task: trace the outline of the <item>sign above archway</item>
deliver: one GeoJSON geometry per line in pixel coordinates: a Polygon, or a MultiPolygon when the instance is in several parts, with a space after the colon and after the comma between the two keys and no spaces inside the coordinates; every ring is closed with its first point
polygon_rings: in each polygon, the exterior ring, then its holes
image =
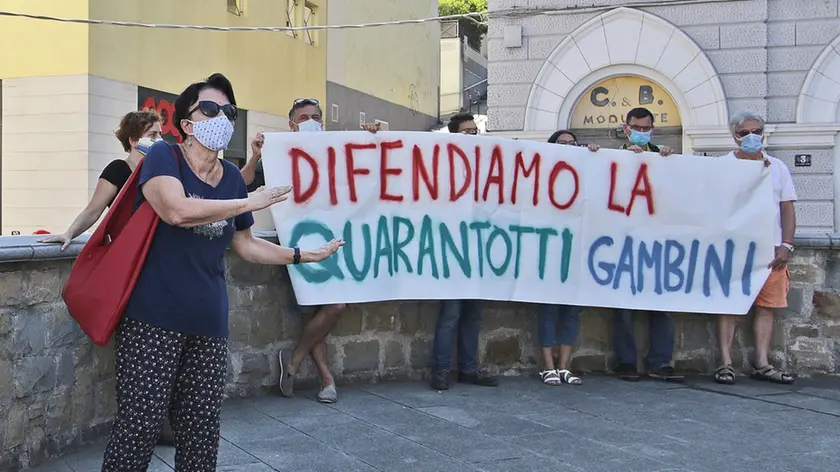
{"type": "Polygon", "coordinates": [[[678,107],[672,96],[661,86],[647,79],[636,76],[620,76],[607,79],[589,88],[576,103],[573,111],[569,128],[574,129],[590,129],[613,128],[623,123],[627,113],[632,109],[638,107],[644,107],[648,109],[654,114],[656,127],[678,127],[682,125],[678,107]]]}

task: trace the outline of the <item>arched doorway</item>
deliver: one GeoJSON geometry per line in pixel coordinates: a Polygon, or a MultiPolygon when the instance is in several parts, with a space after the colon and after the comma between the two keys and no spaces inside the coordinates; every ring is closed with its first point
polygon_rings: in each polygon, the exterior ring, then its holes
{"type": "MultiPolygon", "coordinates": [[[[665,136],[658,132],[657,142],[668,145],[669,139],[674,148],[686,153],[692,152],[688,129],[726,129],[728,118],[726,99],[720,79],[708,58],[699,46],[680,29],[655,15],[631,8],[621,7],[607,12],[585,23],[564,39],[550,55],[538,73],[527,102],[524,131],[549,133],[556,129],[585,128],[572,123],[573,110],[600,82],[617,77],[637,77],[659,86],[676,106],[678,113],[668,118],[679,118],[680,138],[676,137],[675,130],[665,130],[665,136]]],[[[598,137],[597,133],[586,131],[586,136],[598,137]]]]}
{"type": "Polygon", "coordinates": [[[653,113],[655,126],[653,143],[666,146],[682,153],[682,124],[678,104],[667,90],[657,83],[644,77],[633,75],[619,75],[602,80],[589,87],[578,99],[572,111],[568,126],[577,136],[581,143],[595,143],[603,147],[616,148],[625,142],[624,133],[620,130],[628,112],[635,107],[645,107],[653,113]]]}

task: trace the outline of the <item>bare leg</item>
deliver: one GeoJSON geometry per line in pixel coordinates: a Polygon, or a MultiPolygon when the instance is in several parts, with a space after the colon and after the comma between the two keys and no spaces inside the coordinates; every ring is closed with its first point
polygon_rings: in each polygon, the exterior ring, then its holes
{"type": "Polygon", "coordinates": [[[768,353],[772,337],[773,327],[773,309],[762,307],[756,307],[756,312],[754,321],[755,347],[755,367],[760,368],[769,365],[768,353]]]}
{"type": "Polygon", "coordinates": [[[560,352],[558,370],[567,370],[569,367],[573,346],[569,345],[561,345],[559,350],[560,352]]]}
{"type": "Polygon", "coordinates": [[[731,349],[735,331],[737,316],[721,315],[716,318],[717,337],[721,356],[721,361],[722,365],[732,365],[731,349]]]}
{"type": "Polygon", "coordinates": [[[292,354],[292,358],[287,368],[288,375],[295,375],[301,363],[318,343],[322,343],[326,337],[336,324],[341,314],[347,306],[343,304],[325,306],[319,309],[318,313],[306,324],[296,347],[292,354]]]}
{"type": "Polygon", "coordinates": [[[320,377],[322,387],[325,387],[334,384],[334,380],[329,369],[326,344],[323,340],[315,345],[312,350],[311,353],[320,377]]]}
{"type": "Polygon", "coordinates": [[[553,348],[551,347],[545,347],[541,348],[544,361],[545,370],[555,370],[555,365],[554,361],[553,348]]]}

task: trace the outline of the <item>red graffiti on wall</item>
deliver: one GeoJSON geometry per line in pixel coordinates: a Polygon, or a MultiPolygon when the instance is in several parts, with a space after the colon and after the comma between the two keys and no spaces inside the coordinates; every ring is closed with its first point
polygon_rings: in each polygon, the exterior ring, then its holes
{"type": "Polygon", "coordinates": [[[174,104],[164,99],[155,100],[155,97],[148,97],[142,104],[140,108],[141,110],[150,109],[159,113],[162,118],[162,134],[165,136],[171,136],[176,139],[177,144],[182,142],[182,138],[178,130],[175,125],[174,120],[175,111],[174,104]]]}

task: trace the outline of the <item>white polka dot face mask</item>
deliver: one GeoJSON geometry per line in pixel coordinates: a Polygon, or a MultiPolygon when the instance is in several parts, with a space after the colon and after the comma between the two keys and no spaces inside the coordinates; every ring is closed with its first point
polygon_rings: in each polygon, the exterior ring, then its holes
{"type": "Polygon", "coordinates": [[[214,118],[202,121],[192,122],[193,126],[193,135],[198,142],[211,151],[218,151],[226,149],[234,133],[234,127],[230,120],[223,114],[220,114],[214,118]]]}

